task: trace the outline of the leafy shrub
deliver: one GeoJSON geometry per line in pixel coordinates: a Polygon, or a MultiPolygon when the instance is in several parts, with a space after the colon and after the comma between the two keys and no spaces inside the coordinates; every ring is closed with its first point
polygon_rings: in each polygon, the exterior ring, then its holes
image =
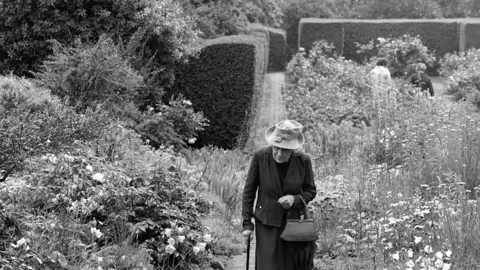
{"type": "Polygon", "coordinates": [[[456,100],[466,100],[478,106],[478,94],[480,91],[480,78],[477,71],[480,63],[480,54],[479,50],[471,49],[465,53],[455,54],[457,53],[447,54],[444,58],[440,60],[441,67],[440,71],[443,77],[448,77],[448,86],[447,93],[454,95],[456,100]]]}
{"type": "Polygon", "coordinates": [[[53,49],[54,53],[51,58],[43,63],[40,72],[36,73],[36,78],[44,86],[51,89],[52,93],[63,99],[68,99],[70,105],[84,109],[88,108],[92,108],[101,103],[105,103],[107,108],[116,113],[121,112],[123,106],[128,103],[133,101],[137,94],[137,89],[143,86],[143,78],[136,71],[132,69],[127,61],[123,59],[118,48],[110,38],[101,37],[97,43],[93,46],[85,46],[81,44],[76,47],[67,48],[54,41],[53,49]]]}
{"type": "Polygon", "coordinates": [[[424,44],[419,36],[413,37],[409,35],[404,35],[397,38],[383,38],[379,37],[376,41],[371,40],[368,44],[361,45],[357,43],[358,50],[357,53],[361,55],[365,55],[367,59],[373,56],[386,58],[388,62],[388,66],[391,73],[394,76],[400,77],[408,74],[408,69],[413,64],[421,62],[426,64],[432,66],[435,60],[434,56],[424,44]]]}
{"type": "Polygon", "coordinates": [[[135,18],[137,10],[136,1],[124,1],[120,3],[115,1],[104,1],[100,2],[88,0],[77,1],[73,3],[66,3],[62,1],[51,1],[27,2],[18,0],[3,2],[0,10],[2,19],[0,40],[2,44],[1,53],[0,69],[4,72],[12,71],[18,75],[31,75],[27,72],[32,70],[36,71],[41,62],[51,53],[51,47],[47,40],[55,39],[66,46],[73,45],[76,38],[80,38],[84,41],[96,41],[100,35],[108,32],[113,38],[127,38],[136,25],[135,18]],[[31,18],[28,22],[23,18],[31,18]]]}
{"type": "Polygon", "coordinates": [[[204,117],[202,112],[195,112],[190,101],[185,99],[181,96],[175,98],[172,96],[168,105],[162,105],[155,110],[152,110],[143,114],[141,122],[134,127],[136,131],[149,141],[150,145],[155,147],[164,146],[174,146],[177,148],[184,147],[188,144],[195,144],[199,133],[203,131],[208,125],[208,120],[204,117]]]}
{"type": "Polygon", "coordinates": [[[237,146],[242,147],[249,136],[250,127],[256,116],[263,80],[265,66],[264,53],[263,49],[265,44],[261,42],[256,38],[251,36],[229,36],[210,41],[204,46],[198,58],[193,59],[178,72],[176,86],[168,95],[180,93],[193,102],[193,108],[202,112],[209,121],[209,127],[200,133],[194,146],[214,145],[226,148],[237,146]]]}
{"type": "Polygon", "coordinates": [[[3,210],[2,214],[16,221],[25,242],[6,249],[4,254],[10,255],[15,254],[31,267],[38,268],[42,263],[57,268],[61,266],[106,267],[119,267],[123,269],[133,266],[155,267],[165,269],[189,269],[190,265],[195,264],[202,268],[209,263],[212,250],[212,239],[199,222],[199,216],[208,212],[209,206],[179,177],[181,158],[169,149],[156,151],[142,143],[138,134],[119,125],[111,125],[99,139],[89,144],[93,149],[80,144],[74,152],[46,156],[30,160],[31,176],[24,175],[22,185],[11,188],[0,188],[0,194],[3,210]]]}
{"type": "Polygon", "coordinates": [[[3,174],[1,180],[5,180],[10,173],[17,171],[23,167],[24,161],[28,158],[50,152],[54,152],[70,148],[73,142],[79,140],[84,141],[96,138],[108,121],[105,116],[96,111],[86,110],[83,115],[78,114],[71,108],[64,105],[45,89],[41,88],[26,80],[10,76],[0,78],[0,170],[3,174]]]}

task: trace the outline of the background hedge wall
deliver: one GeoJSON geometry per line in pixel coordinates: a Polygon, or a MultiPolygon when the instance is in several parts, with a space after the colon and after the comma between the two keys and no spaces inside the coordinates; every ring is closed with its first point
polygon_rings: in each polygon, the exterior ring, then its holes
{"type": "Polygon", "coordinates": [[[175,87],[168,94],[177,94],[182,93],[192,101],[194,109],[203,111],[204,115],[209,119],[210,126],[200,133],[195,146],[200,147],[207,145],[213,145],[228,149],[236,147],[244,148],[250,133],[250,128],[256,119],[257,112],[260,101],[265,69],[264,51],[265,47],[264,39],[245,35],[223,37],[207,41],[202,48],[198,57],[190,60],[184,67],[177,71],[175,87]]]}
{"type": "Polygon", "coordinates": [[[259,24],[253,24],[248,27],[247,34],[251,34],[254,32],[263,32],[267,33],[268,37],[268,45],[269,45],[267,61],[268,64],[267,71],[284,71],[286,64],[285,58],[286,50],[286,31],[279,29],[269,27],[259,24]]]}
{"type": "Polygon", "coordinates": [[[471,22],[466,22],[462,23],[464,27],[464,31],[465,45],[464,50],[467,51],[468,49],[475,48],[480,48],[480,21],[475,22],[473,21],[471,22]]]}
{"type": "Polygon", "coordinates": [[[459,51],[459,39],[458,22],[454,20],[373,20],[363,21],[357,20],[355,21],[349,21],[344,23],[345,31],[344,56],[349,59],[360,60],[356,58],[356,48],[354,44],[355,41],[363,44],[367,43],[371,40],[380,37],[398,37],[405,34],[409,34],[414,36],[419,35],[424,43],[431,51],[435,51],[435,55],[441,57],[448,52],[459,51]]]}
{"type": "Polygon", "coordinates": [[[298,47],[303,47],[307,51],[310,49],[315,41],[322,39],[326,40],[334,45],[338,54],[341,55],[344,49],[344,25],[343,21],[330,20],[326,19],[309,18],[305,18],[300,20],[298,31],[299,32],[298,39],[298,47]]]}
{"type": "Polygon", "coordinates": [[[270,39],[270,47],[268,67],[268,71],[284,71],[286,64],[286,45],[287,47],[286,40],[286,31],[279,29],[271,28],[266,26],[266,30],[268,31],[270,39]]]}

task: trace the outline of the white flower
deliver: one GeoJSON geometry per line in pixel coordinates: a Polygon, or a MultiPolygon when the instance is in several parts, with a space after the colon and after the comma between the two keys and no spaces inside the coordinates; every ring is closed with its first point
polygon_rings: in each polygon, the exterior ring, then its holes
{"type": "Polygon", "coordinates": [[[424,249],[425,252],[427,253],[431,253],[433,250],[431,246],[427,245],[426,245],[424,249]]]}
{"type": "Polygon", "coordinates": [[[194,246],[193,248],[193,252],[196,256],[198,253],[199,251],[200,253],[200,247],[198,246],[194,246]]]}
{"type": "Polygon", "coordinates": [[[170,228],[166,228],[168,229],[165,229],[165,235],[168,237],[170,237],[172,233],[172,230],[170,228]]]}
{"type": "Polygon", "coordinates": [[[93,227],[92,227],[90,231],[91,231],[91,234],[96,236],[97,238],[101,238],[103,234],[101,231],[93,227]]]}
{"type": "Polygon", "coordinates": [[[391,255],[391,256],[393,259],[398,261],[399,259],[399,253],[397,250],[397,252],[391,255]]]}
{"type": "Polygon", "coordinates": [[[183,227],[179,227],[178,226],[177,231],[179,234],[183,234],[184,230],[184,228],[183,227]]]}
{"type": "Polygon", "coordinates": [[[198,243],[198,246],[202,252],[203,251],[206,249],[206,243],[200,242],[202,243],[198,243]]]}
{"type": "Polygon", "coordinates": [[[183,243],[185,239],[185,236],[181,236],[183,235],[179,236],[178,237],[178,241],[181,243],[183,243]]]}
{"type": "Polygon", "coordinates": [[[92,177],[92,179],[97,181],[102,182],[104,181],[104,175],[100,173],[95,173],[92,177]]]}
{"type": "Polygon", "coordinates": [[[174,246],[175,242],[176,241],[172,238],[169,238],[167,241],[169,244],[170,245],[174,246]]]}
{"type": "Polygon", "coordinates": [[[15,248],[17,248],[21,246],[26,244],[28,241],[27,239],[23,238],[22,238],[16,242],[16,244],[11,243],[11,246],[15,248]]]}
{"type": "Polygon", "coordinates": [[[196,138],[192,138],[188,140],[189,145],[190,144],[194,144],[196,142],[196,138]]]}
{"type": "Polygon", "coordinates": [[[421,242],[422,241],[422,237],[416,236],[414,236],[414,243],[417,244],[421,242]]]}
{"type": "Polygon", "coordinates": [[[212,241],[211,236],[210,234],[206,234],[203,236],[203,240],[207,243],[210,243],[212,241]]]}
{"type": "Polygon", "coordinates": [[[411,249],[410,248],[407,252],[407,256],[410,258],[414,257],[413,256],[413,250],[411,249]]]}
{"type": "Polygon", "coordinates": [[[451,268],[451,264],[445,263],[444,262],[442,269],[443,270],[450,270],[451,268]]]}
{"type": "Polygon", "coordinates": [[[169,254],[173,254],[176,249],[171,245],[167,245],[165,249],[165,252],[169,254]]]}
{"type": "Polygon", "coordinates": [[[86,168],[86,170],[91,171],[89,172],[93,173],[93,167],[91,165],[87,165],[86,168]]]}
{"type": "Polygon", "coordinates": [[[412,268],[416,265],[415,264],[412,260],[409,260],[406,264],[407,267],[412,268]]]}
{"type": "Polygon", "coordinates": [[[187,100],[183,100],[182,103],[190,106],[192,105],[191,101],[187,100]]]}
{"type": "Polygon", "coordinates": [[[443,257],[443,253],[440,251],[439,251],[435,253],[435,257],[441,260],[443,257]]]}
{"type": "Polygon", "coordinates": [[[447,250],[445,253],[446,256],[449,257],[452,255],[452,251],[451,250],[447,250]]]}

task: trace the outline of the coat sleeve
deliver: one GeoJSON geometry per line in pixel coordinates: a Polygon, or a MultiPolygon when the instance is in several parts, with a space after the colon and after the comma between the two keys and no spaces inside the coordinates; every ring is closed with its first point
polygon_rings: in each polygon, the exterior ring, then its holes
{"type": "Polygon", "coordinates": [[[428,80],[427,85],[429,92],[432,97],[434,96],[434,90],[433,85],[431,80],[428,80]]]}
{"type": "Polygon", "coordinates": [[[253,212],[253,205],[255,200],[256,194],[259,184],[259,157],[257,152],[253,157],[248,171],[244,188],[243,192],[242,215],[242,222],[244,230],[254,230],[254,225],[251,219],[254,217],[253,212]]]}
{"type": "Polygon", "coordinates": [[[299,194],[294,196],[294,203],[292,207],[295,208],[302,208],[305,206],[304,205],[300,197],[301,196],[305,202],[307,204],[315,198],[317,193],[312,166],[312,164],[311,160],[309,156],[306,156],[305,163],[305,171],[306,169],[304,183],[302,187],[302,193],[299,194]]]}

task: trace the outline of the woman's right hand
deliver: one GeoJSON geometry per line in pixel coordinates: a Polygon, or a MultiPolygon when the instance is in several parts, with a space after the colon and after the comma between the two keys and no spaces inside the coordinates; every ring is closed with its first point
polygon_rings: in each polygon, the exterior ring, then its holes
{"type": "Polygon", "coordinates": [[[245,244],[248,245],[249,238],[253,236],[252,235],[253,231],[251,230],[245,230],[242,232],[242,236],[243,236],[245,240],[245,244]]]}

